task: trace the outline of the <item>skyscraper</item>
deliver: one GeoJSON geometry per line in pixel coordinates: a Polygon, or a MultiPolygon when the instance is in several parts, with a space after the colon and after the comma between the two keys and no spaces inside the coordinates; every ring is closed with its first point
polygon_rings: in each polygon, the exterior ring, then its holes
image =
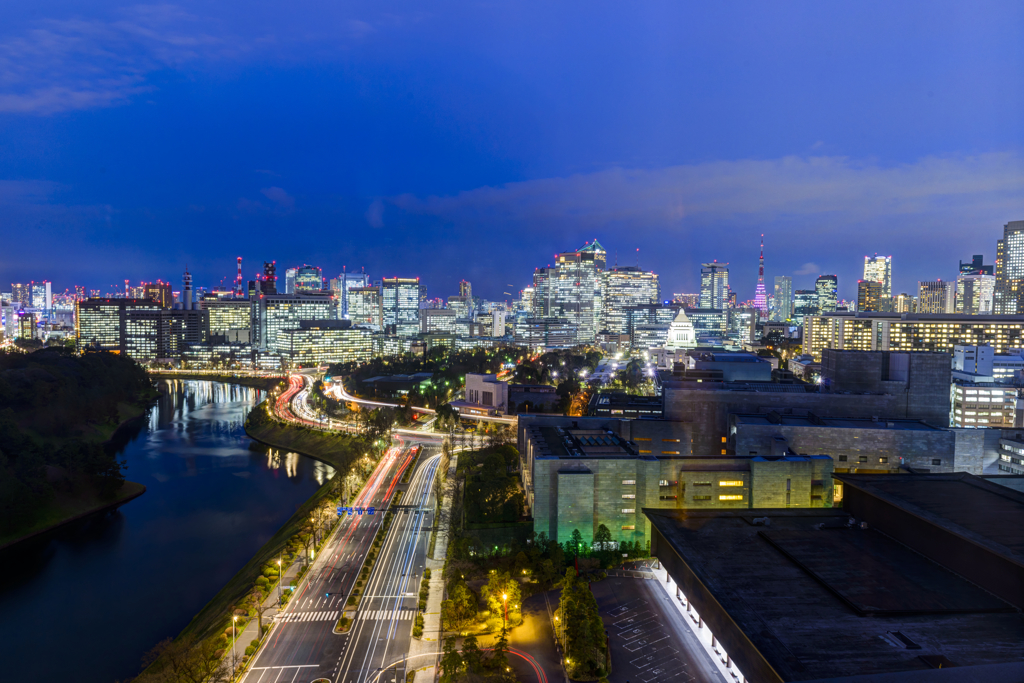
{"type": "Polygon", "coordinates": [[[269,262],[264,262],[263,277],[260,283],[260,291],[264,294],[278,294],[276,271],[276,260],[269,262]]]}
{"type": "Polygon", "coordinates": [[[872,257],[864,256],[864,264],[863,279],[867,281],[873,281],[882,284],[880,296],[882,301],[888,301],[892,297],[891,278],[891,256],[878,256],[877,253],[872,257]]]}
{"type": "Polygon", "coordinates": [[[789,276],[776,276],[774,280],[774,292],[773,307],[771,319],[777,322],[784,322],[793,318],[793,297],[792,278],[789,276]]]}
{"type": "Polygon", "coordinates": [[[794,297],[794,309],[792,319],[798,325],[803,325],[805,319],[809,316],[816,315],[818,308],[818,293],[814,290],[796,290],[794,297]]]}
{"type": "Polygon", "coordinates": [[[761,241],[759,263],[758,281],[755,289],[754,308],[758,310],[763,317],[767,317],[768,310],[767,301],[767,295],[764,283],[764,267],[763,244],[763,234],[761,234],[761,241]]]}
{"type": "Polygon", "coordinates": [[[974,271],[972,272],[961,272],[958,276],[956,284],[956,299],[955,312],[972,315],[991,314],[993,311],[994,295],[996,283],[996,279],[994,275],[974,271]]]}
{"type": "Polygon", "coordinates": [[[1016,314],[1024,312],[1024,303],[1021,299],[1024,294],[1024,220],[1005,223],[1003,238],[997,241],[997,253],[995,267],[996,284],[994,296],[994,309],[996,314],[1016,314]]]}
{"type": "Polygon", "coordinates": [[[700,309],[723,309],[728,307],[730,295],[728,263],[715,262],[702,264],[701,276],[700,309]]]}
{"type": "Polygon", "coordinates": [[[857,309],[858,312],[882,312],[883,286],[880,282],[872,280],[858,280],[857,309]]]}
{"type": "Polygon", "coordinates": [[[977,273],[987,275],[994,275],[994,269],[992,265],[983,265],[984,258],[983,255],[973,255],[972,261],[966,263],[962,261],[959,262],[959,273],[977,273]]]}
{"type": "Polygon", "coordinates": [[[918,305],[918,313],[925,313],[942,314],[955,312],[956,287],[954,282],[937,280],[938,281],[919,282],[918,305]]]}
{"type": "Polygon", "coordinates": [[[472,287],[471,283],[465,280],[461,280],[459,284],[459,295],[465,297],[472,297],[472,287]]]}
{"type": "Polygon", "coordinates": [[[381,288],[377,286],[351,288],[348,293],[348,309],[347,313],[353,325],[363,325],[372,327],[378,330],[382,328],[383,313],[381,292],[381,288]]]}
{"type": "Polygon", "coordinates": [[[595,240],[575,251],[558,254],[556,265],[538,269],[534,272],[534,313],[536,317],[555,318],[569,321],[576,326],[577,343],[591,343],[596,339],[597,326],[601,318],[601,291],[600,277],[606,266],[606,250],[595,240]]]}
{"type": "Polygon", "coordinates": [[[24,307],[32,307],[32,299],[31,284],[19,284],[15,283],[11,285],[12,289],[12,301],[20,303],[24,307]]]}
{"type": "Polygon", "coordinates": [[[815,283],[815,291],[817,292],[819,313],[835,312],[838,304],[838,280],[837,275],[830,275],[826,274],[818,277],[815,283]]]}
{"type": "Polygon", "coordinates": [[[294,293],[316,293],[323,291],[323,283],[322,270],[318,267],[308,265],[304,265],[295,269],[294,284],[294,293]]]}
{"type": "Polygon", "coordinates": [[[419,316],[419,303],[420,287],[419,278],[405,278],[396,277],[382,279],[382,294],[383,324],[385,331],[389,334],[399,336],[415,336],[420,330],[419,316]]]}
{"type": "Polygon", "coordinates": [[[344,271],[337,277],[331,279],[329,285],[331,290],[335,295],[339,302],[339,317],[345,319],[349,319],[350,300],[350,293],[352,289],[368,287],[370,284],[369,276],[365,273],[348,273],[344,271]]]}
{"type": "Polygon", "coordinates": [[[52,294],[50,281],[44,281],[40,283],[34,282],[31,283],[31,303],[32,307],[49,311],[52,307],[52,294]]]}
{"type": "Polygon", "coordinates": [[[611,268],[603,274],[601,279],[602,313],[601,330],[616,334],[625,334],[629,332],[628,309],[635,306],[659,304],[660,298],[660,286],[658,274],[642,270],[633,266],[611,268]]]}

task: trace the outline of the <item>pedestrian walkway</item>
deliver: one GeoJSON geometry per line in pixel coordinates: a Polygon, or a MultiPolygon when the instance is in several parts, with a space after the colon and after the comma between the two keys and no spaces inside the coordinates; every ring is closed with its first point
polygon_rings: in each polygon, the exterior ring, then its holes
{"type": "Polygon", "coordinates": [[[414,610],[402,610],[386,609],[384,610],[370,610],[357,613],[356,618],[360,620],[379,620],[390,621],[394,619],[400,621],[413,619],[418,611],[414,610]]]}
{"type": "Polygon", "coordinates": [[[307,611],[305,612],[299,612],[277,613],[276,620],[280,623],[289,623],[313,621],[326,621],[337,620],[340,615],[339,611],[307,611]]]}
{"type": "MultiPolygon", "coordinates": [[[[415,675],[415,681],[433,681],[435,677],[435,658],[428,655],[435,654],[439,656],[441,648],[441,621],[440,614],[444,588],[443,571],[448,542],[448,521],[451,509],[451,496],[447,495],[442,502],[442,513],[437,521],[438,527],[433,556],[426,558],[426,568],[431,569],[431,578],[429,582],[429,595],[424,620],[423,634],[421,639],[413,639],[410,644],[409,657],[418,668],[415,675]]],[[[454,481],[458,455],[453,453],[447,475],[448,482],[454,481]]]]}

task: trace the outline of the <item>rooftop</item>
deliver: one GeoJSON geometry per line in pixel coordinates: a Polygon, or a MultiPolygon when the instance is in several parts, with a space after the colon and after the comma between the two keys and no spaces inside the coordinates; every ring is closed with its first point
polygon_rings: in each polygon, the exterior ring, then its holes
{"type": "Polygon", "coordinates": [[[769,414],[733,414],[735,421],[739,424],[764,426],[771,425],[805,427],[827,427],[834,428],[927,431],[943,431],[920,420],[902,419],[872,420],[871,418],[824,418],[813,415],[802,416],[792,415],[782,415],[774,412],[769,414]]]}
{"type": "MultiPolygon", "coordinates": [[[[671,548],[655,547],[655,551],[687,592],[695,607],[749,680],[805,681],[934,669],[937,664],[964,666],[1021,662],[1020,642],[1024,642],[1024,621],[1012,606],[875,529],[849,525],[849,514],[839,509],[799,510],[786,509],[718,511],[643,509],[656,531],[654,544],[667,543],[671,548]],[[769,517],[770,525],[754,524],[761,517],[769,517]]],[[[982,508],[973,513],[992,521],[1009,512],[1003,508],[991,512],[982,508]]]]}

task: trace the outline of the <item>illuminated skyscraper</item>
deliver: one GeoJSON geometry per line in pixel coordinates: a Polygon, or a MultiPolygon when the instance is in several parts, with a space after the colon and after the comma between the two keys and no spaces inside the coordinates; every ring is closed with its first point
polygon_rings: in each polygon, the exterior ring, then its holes
{"type": "Polygon", "coordinates": [[[278,294],[276,271],[276,261],[264,262],[263,276],[260,282],[260,291],[264,294],[278,294]]]}
{"type": "Polygon", "coordinates": [[[877,253],[872,257],[864,256],[864,264],[863,279],[867,281],[873,281],[882,284],[880,296],[882,301],[888,301],[892,297],[891,278],[891,256],[878,256],[877,253]]]}
{"type": "Polygon", "coordinates": [[[383,325],[386,333],[397,336],[415,336],[420,330],[419,316],[419,301],[420,287],[419,278],[405,278],[395,277],[382,279],[382,291],[383,325]]]}
{"type": "Polygon", "coordinates": [[[996,314],[1013,314],[1024,313],[1024,251],[1024,220],[1012,221],[1005,224],[1003,238],[997,241],[997,253],[995,267],[996,284],[994,296],[994,308],[996,314]]]}
{"type": "Polygon", "coordinates": [[[304,265],[295,269],[294,289],[294,293],[316,293],[323,291],[323,280],[321,268],[313,266],[304,265]]]}
{"type": "Polygon", "coordinates": [[[818,296],[816,290],[796,290],[794,298],[794,302],[793,321],[798,325],[803,325],[806,317],[816,315],[818,310],[818,296]]]}
{"type": "Polygon", "coordinates": [[[629,334],[628,309],[635,306],[648,305],[657,305],[660,301],[660,286],[658,274],[631,266],[614,268],[604,272],[601,278],[602,312],[601,330],[614,334],[629,334]]]}
{"type": "Polygon", "coordinates": [[[577,251],[558,254],[555,266],[537,269],[534,275],[534,316],[566,320],[576,326],[577,343],[591,343],[596,339],[597,325],[601,318],[601,307],[600,276],[606,266],[606,252],[596,240],[586,244],[577,251]]]}
{"type": "Polygon", "coordinates": [[[821,275],[816,279],[815,288],[818,298],[818,313],[826,313],[836,311],[838,303],[838,279],[836,275],[821,275]]]}
{"type": "Polygon", "coordinates": [[[773,321],[782,322],[789,320],[793,317],[793,299],[792,278],[788,276],[776,276],[774,280],[774,287],[773,308],[771,318],[773,321]]]}
{"type": "Polygon", "coordinates": [[[989,314],[993,312],[994,295],[996,283],[996,279],[994,275],[977,272],[961,272],[958,276],[956,286],[956,303],[955,308],[956,312],[972,315],[989,314]]]}
{"type": "Polygon", "coordinates": [[[382,329],[383,312],[382,305],[381,288],[377,286],[351,288],[348,293],[348,315],[353,325],[359,325],[368,326],[378,330],[382,329]]]}
{"type": "Polygon", "coordinates": [[[943,314],[955,312],[956,290],[955,282],[937,280],[928,282],[919,282],[918,307],[918,312],[928,314],[943,314]]]}
{"type": "Polygon", "coordinates": [[[758,310],[763,317],[767,317],[768,310],[767,301],[767,295],[764,283],[764,267],[763,244],[763,233],[761,239],[761,244],[759,262],[758,282],[755,289],[754,308],[758,310]]]}
{"type": "Polygon", "coordinates": [[[701,276],[700,309],[726,309],[729,305],[730,293],[728,263],[715,262],[702,264],[701,276]]]}
{"type": "Polygon", "coordinates": [[[857,311],[862,312],[885,312],[882,307],[883,293],[883,286],[880,282],[873,280],[858,280],[857,311]]]}
{"type": "Polygon", "coordinates": [[[339,302],[339,316],[344,319],[349,319],[350,297],[351,290],[370,286],[370,281],[369,276],[365,273],[347,273],[347,271],[341,274],[337,277],[331,279],[329,285],[331,290],[335,295],[339,302]]]}
{"type": "Polygon", "coordinates": [[[459,284],[460,293],[459,295],[463,297],[472,297],[472,287],[471,283],[465,280],[461,280],[459,284]]]}

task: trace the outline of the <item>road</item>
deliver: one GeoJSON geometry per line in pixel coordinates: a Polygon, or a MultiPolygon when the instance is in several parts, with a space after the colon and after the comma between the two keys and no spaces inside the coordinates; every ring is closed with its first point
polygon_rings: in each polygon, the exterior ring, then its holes
{"type": "MultiPolygon", "coordinates": [[[[330,675],[337,664],[341,645],[333,629],[373,539],[383,519],[383,514],[365,515],[343,516],[332,535],[281,615],[265,646],[243,680],[253,682],[288,681],[299,683],[330,675]]],[[[412,453],[410,448],[396,447],[388,451],[375,469],[354,506],[383,508],[388,504],[405,469],[411,465],[412,453]]]]}
{"type": "Polygon", "coordinates": [[[421,465],[414,474],[403,502],[403,509],[397,515],[380,554],[380,559],[372,574],[352,628],[343,638],[341,665],[337,676],[332,679],[335,683],[363,683],[371,679],[381,681],[405,681],[406,670],[402,663],[409,649],[414,619],[418,608],[420,583],[423,577],[428,542],[434,519],[435,506],[432,486],[441,455],[425,456],[421,465]]]}

